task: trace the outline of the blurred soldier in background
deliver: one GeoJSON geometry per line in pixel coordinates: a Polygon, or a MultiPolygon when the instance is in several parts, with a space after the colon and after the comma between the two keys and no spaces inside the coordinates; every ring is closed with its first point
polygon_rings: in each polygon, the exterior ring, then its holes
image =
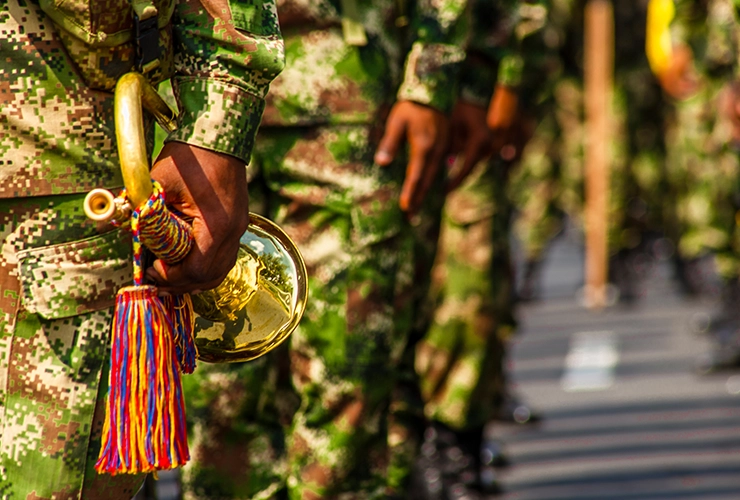
{"type": "Polygon", "coordinates": [[[630,303],[640,297],[640,280],[646,272],[656,234],[662,233],[665,220],[663,216],[665,184],[665,149],[664,140],[665,112],[660,89],[651,74],[645,51],[646,4],[641,2],[614,2],[615,41],[614,98],[612,106],[614,117],[613,139],[610,150],[609,219],[609,281],[616,285],[620,301],[630,303]]]}
{"type": "Polygon", "coordinates": [[[492,467],[502,460],[498,443],[484,441],[484,425],[508,412],[509,419],[515,407],[528,412],[526,407],[513,403],[505,383],[504,370],[505,344],[515,329],[513,301],[513,279],[509,240],[512,207],[506,195],[510,168],[517,161],[526,135],[514,125],[525,61],[531,54],[524,49],[524,41],[542,28],[547,14],[547,8],[539,2],[476,2],[459,100],[453,112],[453,153],[461,158],[451,170],[444,213],[439,251],[433,274],[434,317],[428,332],[418,346],[416,363],[425,403],[425,415],[432,422],[426,432],[418,469],[425,472],[421,486],[428,498],[476,498],[478,494],[497,492],[499,487],[492,467]],[[487,108],[492,101],[492,135],[488,135],[486,120],[487,108]],[[479,161],[491,153],[491,145],[495,154],[490,161],[479,161]]]}
{"type": "MultiPolygon", "coordinates": [[[[665,220],[662,196],[655,196],[665,189],[664,110],[659,87],[651,76],[644,50],[646,11],[645,5],[638,2],[615,2],[615,54],[613,114],[613,131],[610,146],[609,225],[608,233],[610,281],[616,285],[621,301],[630,302],[639,297],[639,282],[653,238],[662,231],[665,220]]],[[[585,0],[553,2],[550,26],[542,43],[550,57],[548,65],[559,69],[540,96],[542,104],[534,114],[540,118],[534,137],[525,151],[521,169],[517,170],[512,197],[522,205],[515,227],[522,240],[528,262],[524,272],[523,299],[535,294],[539,256],[551,238],[560,230],[563,213],[578,227],[583,226],[584,132],[583,54],[585,0]]]]}
{"type": "MultiPolygon", "coordinates": [[[[578,86],[579,73],[574,51],[568,49],[572,44],[572,11],[574,0],[556,0],[550,2],[546,24],[539,34],[530,38],[524,54],[527,73],[538,77],[527,80],[520,90],[522,110],[520,115],[526,130],[532,130],[532,136],[523,149],[521,161],[513,170],[508,192],[516,211],[513,229],[521,245],[524,259],[521,285],[517,292],[517,298],[524,301],[536,299],[539,294],[540,272],[547,248],[552,240],[563,228],[566,213],[577,221],[581,219],[575,207],[580,207],[581,193],[568,193],[566,179],[575,177],[566,173],[570,158],[583,156],[579,151],[568,151],[563,130],[570,130],[570,137],[581,137],[582,117],[579,109],[580,101],[573,102],[571,89],[578,86]]],[[[580,140],[575,142],[577,148],[582,148],[580,140]]]]}
{"type": "MultiPolygon", "coordinates": [[[[224,366],[200,366],[187,386],[188,415],[194,425],[194,460],[185,472],[186,498],[407,498],[408,462],[417,448],[408,426],[396,426],[391,418],[402,414],[395,392],[399,384],[414,311],[414,225],[426,190],[439,179],[442,156],[447,147],[448,119],[456,94],[456,80],[464,53],[455,42],[466,12],[464,0],[379,1],[355,0],[309,2],[288,0],[279,3],[281,25],[286,42],[287,70],[272,86],[261,132],[249,172],[251,205],[284,227],[303,252],[309,271],[309,302],[302,322],[285,347],[253,363],[224,366]]],[[[441,206],[442,190],[433,191],[441,206]]],[[[411,429],[417,434],[422,427],[418,422],[411,429]]]]}
{"type": "Polygon", "coordinates": [[[663,52],[657,45],[658,40],[647,46],[652,68],[675,109],[675,118],[666,136],[669,146],[668,173],[675,210],[677,249],[685,270],[685,281],[695,294],[701,293],[704,285],[700,263],[701,257],[710,252],[714,255],[717,271],[723,283],[720,310],[709,325],[714,334],[715,348],[699,361],[698,370],[705,372],[740,365],[740,315],[737,308],[740,303],[740,242],[736,214],[740,206],[740,165],[734,143],[731,116],[727,111],[735,100],[732,81],[736,55],[734,6],[732,0],[678,0],[652,0],[651,11],[655,30],[664,29],[670,43],[663,52]],[[661,23],[661,8],[669,10],[661,23]]]}

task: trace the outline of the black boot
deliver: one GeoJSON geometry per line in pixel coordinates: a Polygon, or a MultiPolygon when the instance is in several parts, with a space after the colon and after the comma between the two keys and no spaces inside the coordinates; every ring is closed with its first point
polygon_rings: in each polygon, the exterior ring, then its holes
{"type": "Polygon", "coordinates": [[[609,282],[615,285],[619,293],[618,299],[620,303],[627,304],[632,304],[638,300],[639,296],[639,283],[638,274],[635,268],[633,260],[633,252],[624,249],[619,251],[610,258],[608,272],[609,278],[609,282]]]}
{"type": "Polygon", "coordinates": [[[419,459],[414,470],[413,491],[412,499],[417,500],[483,500],[484,494],[497,494],[501,491],[495,472],[483,466],[480,459],[481,445],[483,433],[482,429],[466,432],[457,432],[440,423],[435,423],[426,429],[419,459]]]}
{"type": "Polygon", "coordinates": [[[709,374],[731,370],[737,370],[740,366],[740,325],[732,322],[727,322],[713,333],[713,345],[709,352],[704,355],[698,360],[696,369],[699,374],[709,374]]]}
{"type": "Polygon", "coordinates": [[[518,301],[527,302],[538,300],[540,293],[540,280],[542,261],[538,259],[528,259],[525,264],[522,282],[517,294],[518,301]]]}
{"type": "Polygon", "coordinates": [[[725,280],[720,293],[720,303],[717,311],[709,319],[708,331],[716,336],[726,336],[728,332],[740,328],[740,280],[737,278],[725,280]]]}

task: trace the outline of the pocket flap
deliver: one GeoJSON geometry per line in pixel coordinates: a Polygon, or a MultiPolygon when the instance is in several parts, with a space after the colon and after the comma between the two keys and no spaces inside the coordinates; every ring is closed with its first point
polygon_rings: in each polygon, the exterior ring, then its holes
{"type": "Polygon", "coordinates": [[[106,234],[68,243],[20,251],[17,255],[23,298],[23,306],[27,311],[38,314],[47,319],[58,319],[107,308],[114,304],[116,294],[118,289],[130,283],[132,279],[131,248],[130,235],[123,231],[111,231],[106,234]]]}

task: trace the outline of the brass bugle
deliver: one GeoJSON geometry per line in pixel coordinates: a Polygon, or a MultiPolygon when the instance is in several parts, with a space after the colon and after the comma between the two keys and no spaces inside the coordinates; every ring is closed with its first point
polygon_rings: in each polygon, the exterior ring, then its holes
{"type": "MultiPolygon", "coordinates": [[[[260,215],[250,213],[250,224],[242,237],[236,264],[218,287],[193,296],[196,319],[195,340],[199,359],[209,362],[230,362],[247,361],[262,356],[284,341],[297,326],[304,312],[307,298],[307,272],[302,256],[296,245],[280,227],[260,215]]],[[[91,191],[85,199],[85,212],[92,220],[115,220],[120,223],[131,216],[132,207],[137,207],[152,195],[152,184],[149,172],[149,159],[146,153],[142,108],[148,110],[166,131],[175,130],[176,115],[140,73],[129,73],[120,78],[115,91],[115,122],[119,156],[127,199],[118,198],[106,190],[98,189],[91,191]]]]}

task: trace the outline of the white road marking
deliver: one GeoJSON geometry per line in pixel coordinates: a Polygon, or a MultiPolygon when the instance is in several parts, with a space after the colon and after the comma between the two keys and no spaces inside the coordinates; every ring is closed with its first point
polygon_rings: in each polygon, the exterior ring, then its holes
{"type": "Polygon", "coordinates": [[[615,369],[619,360],[616,335],[611,331],[597,331],[593,332],[579,332],[571,335],[570,348],[565,360],[564,372],[561,378],[561,387],[565,392],[586,391],[595,391],[607,389],[613,385],[615,377],[615,369]]]}

